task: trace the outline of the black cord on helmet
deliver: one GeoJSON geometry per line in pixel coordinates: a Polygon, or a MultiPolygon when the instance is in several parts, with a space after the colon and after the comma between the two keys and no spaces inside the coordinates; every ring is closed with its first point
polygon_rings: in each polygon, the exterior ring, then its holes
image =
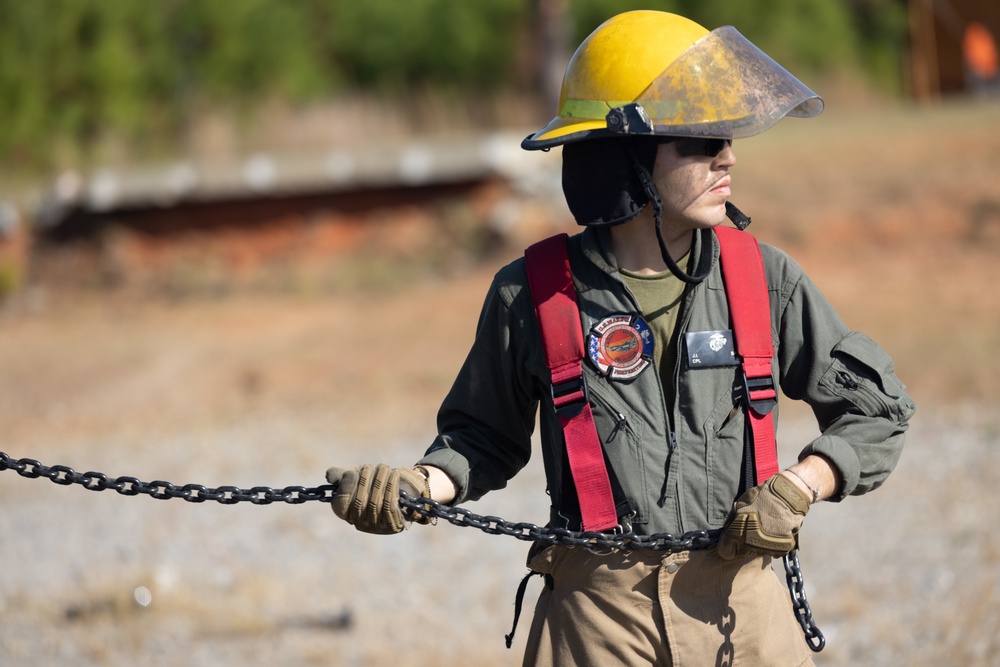
{"type": "MultiPolygon", "coordinates": [[[[691,275],[682,270],[669,254],[662,232],[663,208],[662,202],[648,169],[633,157],[633,164],[647,197],[654,208],[655,229],[658,243],[663,260],[673,275],[685,283],[695,285],[700,283],[711,273],[713,246],[711,240],[711,229],[702,229],[701,252],[697,265],[697,273],[691,275]]],[[[696,232],[692,230],[692,241],[694,236],[696,232]]]]}

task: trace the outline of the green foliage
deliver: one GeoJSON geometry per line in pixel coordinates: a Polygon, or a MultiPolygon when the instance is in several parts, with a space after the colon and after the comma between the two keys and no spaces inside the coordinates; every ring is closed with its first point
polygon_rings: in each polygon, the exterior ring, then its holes
{"type": "Polygon", "coordinates": [[[890,92],[897,93],[901,91],[903,81],[901,75],[908,36],[909,22],[905,3],[894,0],[851,0],[849,4],[854,28],[859,40],[859,55],[871,79],[880,84],[890,92]]]}
{"type": "MultiPolygon", "coordinates": [[[[520,80],[530,50],[536,0],[371,0],[75,0],[0,0],[0,90],[4,122],[0,124],[0,165],[44,168],[63,156],[79,162],[89,148],[110,137],[147,146],[170,142],[190,114],[207,105],[250,110],[264,97],[294,102],[329,97],[351,89],[398,92],[418,88],[465,94],[508,88],[520,80]]],[[[848,68],[862,69],[882,82],[897,81],[906,27],[905,6],[898,0],[752,0],[573,0],[569,3],[572,44],[576,44],[605,19],[627,9],[647,8],[679,12],[711,28],[730,23],[792,71],[820,72],[848,68]]]]}
{"type": "Polygon", "coordinates": [[[495,89],[509,81],[517,43],[517,26],[526,20],[528,4],[525,0],[501,0],[469,2],[456,2],[452,0],[421,0],[417,2],[328,2],[331,21],[329,36],[329,56],[341,76],[340,82],[363,87],[389,89],[419,85],[495,89]]]}
{"type": "Polygon", "coordinates": [[[670,12],[685,15],[680,2],[673,0],[573,0],[571,4],[571,18],[573,26],[573,43],[578,44],[603,22],[614,15],[627,11],[640,10],[653,10],[670,12]]]}
{"type": "Polygon", "coordinates": [[[0,0],[0,99],[5,100],[6,123],[0,129],[0,147],[6,163],[39,163],[60,142],[85,146],[110,133],[133,139],[167,135],[182,121],[185,110],[199,99],[238,103],[268,92],[295,97],[322,91],[323,76],[311,42],[303,37],[310,30],[306,16],[291,3],[262,0],[209,1],[177,0],[158,2],[87,0],[0,0]]]}
{"type": "Polygon", "coordinates": [[[58,145],[87,146],[109,133],[133,141],[158,137],[167,141],[192,109],[203,103],[247,107],[267,96],[297,101],[321,97],[348,88],[400,89],[419,86],[494,89],[507,84],[519,43],[511,37],[526,20],[529,0],[495,0],[465,3],[442,0],[358,2],[353,0],[163,0],[156,2],[131,0],[0,0],[0,99],[5,100],[5,123],[0,124],[0,160],[7,164],[43,165],[58,145]]]}
{"type": "Polygon", "coordinates": [[[322,91],[324,77],[308,13],[297,3],[268,0],[217,0],[211,1],[175,0],[167,25],[171,51],[178,59],[179,70],[173,74],[190,94],[194,92],[213,98],[242,100],[272,90],[295,98],[322,91]]]}
{"type": "Polygon", "coordinates": [[[728,24],[736,26],[741,33],[776,60],[791,68],[799,68],[814,72],[838,70],[853,64],[857,53],[856,35],[851,25],[851,18],[846,4],[839,0],[758,0],[752,3],[735,3],[724,0],[703,0],[695,2],[690,0],[686,3],[690,17],[708,27],[728,24]]]}

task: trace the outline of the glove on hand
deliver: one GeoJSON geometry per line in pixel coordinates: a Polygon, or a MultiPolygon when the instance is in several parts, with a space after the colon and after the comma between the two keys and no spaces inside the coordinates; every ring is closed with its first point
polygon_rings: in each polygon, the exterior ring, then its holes
{"type": "Polygon", "coordinates": [[[797,546],[797,535],[810,505],[810,498],[783,474],[776,474],[762,484],[748,490],[735,502],[731,518],[720,539],[718,547],[719,554],[726,560],[744,556],[767,555],[780,558],[797,546]]]}
{"type": "MultiPolygon", "coordinates": [[[[337,516],[351,524],[359,531],[375,534],[393,534],[403,530],[407,519],[399,505],[399,492],[404,491],[413,498],[430,498],[428,479],[415,468],[392,468],[383,464],[374,465],[368,464],[352,469],[344,469],[333,467],[327,470],[326,476],[329,483],[339,485],[332,499],[332,509],[337,516]]],[[[424,523],[429,523],[428,517],[416,514],[409,519],[424,523]]]]}

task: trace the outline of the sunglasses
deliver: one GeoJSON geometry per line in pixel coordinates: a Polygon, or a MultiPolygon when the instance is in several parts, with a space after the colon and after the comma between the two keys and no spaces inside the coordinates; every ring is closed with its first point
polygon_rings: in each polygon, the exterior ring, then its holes
{"type": "Polygon", "coordinates": [[[732,143],[731,139],[708,138],[686,137],[668,138],[667,141],[675,143],[680,156],[685,157],[697,156],[712,157],[716,157],[728,146],[732,143]]]}

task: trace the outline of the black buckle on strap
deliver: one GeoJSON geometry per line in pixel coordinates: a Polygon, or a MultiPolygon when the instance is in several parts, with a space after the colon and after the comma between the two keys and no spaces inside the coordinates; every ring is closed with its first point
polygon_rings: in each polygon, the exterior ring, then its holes
{"type": "Polygon", "coordinates": [[[756,413],[761,416],[769,414],[773,409],[777,403],[777,391],[772,376],[749,378],[744,371],[742,378],[744,395],[749,406],[756,413]],[[760,392],[766,392],[765,396],[755,399],[750,398],[753,394],[759,396],[760,392]]]}
{"type": "Polygon", "coordinates": [[[565,418],[571,418],[577,415],[589,401],[589,392],[585,377],[581,375],[557,384],[553,383],[549,389],[556,414],[565,418]]]}

